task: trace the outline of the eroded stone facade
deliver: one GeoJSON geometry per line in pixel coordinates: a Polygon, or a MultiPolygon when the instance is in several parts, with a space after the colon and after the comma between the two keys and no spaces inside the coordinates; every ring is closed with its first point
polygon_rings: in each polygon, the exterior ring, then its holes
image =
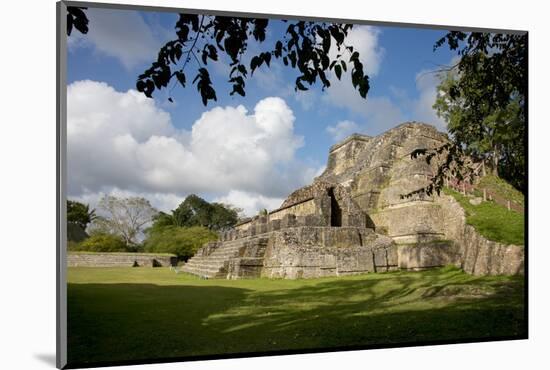
{"type": "Polygon", "coordinates": [[[410,198],[401,196],[425,186],[436,169],[436,160],[429,164],[422,158],[412,159],[410,153],[416,149],[437,147],[447,142],[447,137],[429,125],[411,122],[403,124],[381,135],[374,137],[354,134],[330,149],[327,168],[312,184],[299,189],[290,194],[280,208],[237,225],[234,229],[221,233],[219,241],[204,246],[184,269],[189,272],[210,277],[241,278],[252,277],[303,278],[386,271],[394,269],[421,269],[454,264],[473,274],[512,274],[523,273],[523,248],[519,246],[506,246],[485,240],[471,227],[465,224],[463,211],[451,197],[422,195],[410,198]]]}

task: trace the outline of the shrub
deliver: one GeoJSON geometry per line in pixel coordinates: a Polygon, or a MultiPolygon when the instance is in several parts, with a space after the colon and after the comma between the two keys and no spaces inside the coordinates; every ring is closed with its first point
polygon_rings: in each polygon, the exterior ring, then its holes
{"type": "Polygon", "coordinates": [[[67,225],[67,239],[68,241],[72,241],[77,243],[82,241],[86,239],[89,236],[85,231],[80,225],[76,223],[68,222],[67,225]]]}
{"type": "Polygon", "coordinates": [[[79,243],[72,240],[68,240],[67,243],[67,250],[72,251],[78,251],[79,249],[79,243]]]}
{"type": "Polygon", "coordinates": [[[125,252],[129,250],[123,240],[118,236],[110,234],[94,234],[88,238],[74,246],[75,245],[69,245],[69,250],[87,251],[100,252],[125,252]],[[75,248],[77,249],[70,249],[75,248]]]}
{"type": "Polygon", "coordinates": [[[143,244],[145,252],[156,253],[171,253],[176,255],[181,259],[186,260],[194,255],[199,248],[207,242],[217,240],[217,234],[209,229],[199,226],[189,227],[167,226],[159,229],[152,230],[143,244]]]}

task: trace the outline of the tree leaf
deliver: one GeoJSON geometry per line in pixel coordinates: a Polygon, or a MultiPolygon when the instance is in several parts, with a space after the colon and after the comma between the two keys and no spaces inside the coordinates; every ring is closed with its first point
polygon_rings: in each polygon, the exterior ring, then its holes
{"type": "Polygon", "coordinates": [[[186,79],[184,72],[178,71],[176,72],[175,72],[177,79],[182,86],[183,87],[185,87],[186,79]]]}
{"type": "Polygon", "coordinates": [[[342,59],[341,64],[342,68],[344,71],[345,73],[347,70],[347,66],[346,64],[342,59]]]}
{"type": "Polygon", "coordinates": [[[340,80],[341,78],[342,71],[342,67],[339,65],[335,65],[334,68],[335,73],[337,78],[340,80]]]}

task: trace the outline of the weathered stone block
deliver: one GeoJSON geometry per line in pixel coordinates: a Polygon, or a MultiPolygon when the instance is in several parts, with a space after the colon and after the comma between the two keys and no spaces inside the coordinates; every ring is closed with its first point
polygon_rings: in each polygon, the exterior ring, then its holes
{"type": "Polygon", "coordinates": [[[292,214],[288,214],[284,216],[283,216],[280,223],[281,229],[292,227],[296,226],[297,224],[296,220],[296,216],[292,214]]]}
{"type": "Polygon", "coordinates": [[[315,226],[319,227],[320,226],[324,226],[323,224],[322,217],[318,215],[309,215],[305,216],[305,226],[315,226]]]}
{"type": "Polygon", "coordinates": [[[457,263],[458,255],[456,245],[452,242],[442,241],[423,244],[403,245],[398,247],[398,266],[403,269],[419,269],[437,267],[453,264],[457,263]]]}
{"type": "Polygon", "coordinates": [[[269,226],[269,230],[272,231],[276,231],[280,230],[281,226],[281,220],[277,219],[278,220],[274,220],[270,221],[269,226]]]}
{"type": "Polygon", "coordinates": [[[256,225],[256,235],[263,234],[268,232],[268,224],[266,223],[260,223],[256,225]]]}
{"type": "Polygon", "coordinates": [[[268,216],[264,215],[259,215],[257,221],[257,223],[262,224],[266,224],[268,221],[268,216]]]}
{"type": "Polygon", "coordinates": [[[380,248],[373,250],[373,257],[374,263],[376,267],[386,267],[389,265],[387,256],[387,252],[385,248],[380,248]]]}

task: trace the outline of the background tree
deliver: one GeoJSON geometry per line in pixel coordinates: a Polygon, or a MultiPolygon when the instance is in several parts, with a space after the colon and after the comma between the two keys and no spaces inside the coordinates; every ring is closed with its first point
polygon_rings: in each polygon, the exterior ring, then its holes
{"type": "Polygon", "coordinates": [[[434,44],[434,50],[447,44],[451,50],[456,50],[460,58],[456,64],[447,70],[438,88],[438,96],[434,106],[440,116],[446,119],[452,142],[434,150],[419,148],[410,155],[414,158],[424,155],[429,162],[435,157],[443,157],[442,162],[431,184],[420,190],[430,194],[441,189],[444,177],[450,175],[460,179],[471,174],[468,167],[464,165],[464,155],[480,160],[489,161],[494,172],[508,181],[521,191],[525,191],[526,171],[524,153],[526,149],[526,118],[525,111],[527,88],[527,34],[466,33],[452,30],[434,44]]]}
{"type": "Polygon", "coordinates": [[[111,234],[101,233],[103,234],[95,234],[84,240],[79,243],[73,243],[69,244],[69,251],[79,251],[102,252],[129,252],[134,251],[132,248],[127,246],[120,236],[111,234]]]}
{"type": "Polygon", "coordinates": [[[488,103],[479,108],[485,110],[479,125],[471,125],[473,110],[466,106],[466,99],[458,96],[451,98],[455,92],[460,81],[460,77],[450,72],[443,77],[438,89],[437,97],[434,106],[439,116],[444,118],[447,123],[447,127],[455,142],[461,144],[465,154],[488,165],[493,175],[504,177],[518,188],[522,188],[522,180],[525,174],[525,166],[523,152],[523,147],[525,132],[525,123],[519,114],[521,102],[517,96],[511,98],[506,106],[489,108],[488,103]]]}
{"type": "Polygon", "coordinates": [[[91,222],[96,219],[95,210],[90,210],[89,205],[75,201],[67,200],[67,240],[69,243],[79,242],[84,240],[89,237],[85,230],[91,222]]]}
{"type": "Polygon", "coordinates": [[[199,248],[208,242],[217,240],[218,236],[216,232],[200,226],[186,227],[181,227],[171,225],[160,228],[152,228],[147,231],[148,236],[143,243],[143,251],[154,253],[169,253],[176,254],[181,259],[186,260],[194,255],[199,248]]]}
{"type": "Polygon", "coordinates": [[[145,229],[153,220],[158,211],[152,207],[149,201],[143,198],[139,197],[118,198],[114,196],[105,196],[98,202],[98,210],[102,211],[103,217],[97,219],[94,223],[94,228],[98,234],[112,234],[120,236],[123,240],[126,246],[133,246],[137,245],[139,236],[143,233],[145,229]]]}
{"type": "MultiPolygon", "coordinates": [[[[137,78],[136,89],[151,98],[156,89],[167,88],[172,79],[184,88],[188,84],[189,76],[193,78],[191,84],[195,84],[205,106],[211,100],[217,101],[216,91],[209,74],[208,63],[227,58],[231,67],[228,77],[228,82],[232,87],[231,95],[238,94],[245,97],[246,78],[253,75],[254,71],[264,65],[269,67],[273,59],[281,59],[284,65],[299,70],[295,82],[295,91],[306,90],[320,79],[323,89],[331,86],[327,73],[332,70],[339,80],[343,73],[350,73],[352,86],[357,90],[361,97],[366,98],[370,85],[358,52],[352,45],[345,45],[345,38],[354,25],[324,22],[289,21],[282,20],[288,24],[285,32],[273,44],[248,60],[243,60],[251,40],[260,44],[264,43],[270,19],[238,17],[214,16],[191,14],[181,14],[175,26],[175,38],[160,48],[156,61],[137,78]],[[332,46],[337,52],[334,58],[328,53],[332,46]]],[[[73,26],[82,33],[88,33],[88,20],[83,8],[68,7],[67,24],[67,35],[71,33],[73,26]]]]}
{"type": "Polygon", "coordinates": [[[186,260],[195,254],[198,249],[207,242],[217,240],[218,236],[217,231],[229,229],[238,222],[241,209],[220,203],[210,203],[196,195],[192,194],[185,198],[176,209],[172,210],[170,214],[161,212],[156,215],[152,226],[145,231],[147,236],[143,243],[143,249],[148,252],[165,253],[174,253],[181,259],[186,260]]]}
{"type": "Polygon", "coordinates": [[[94,209],[90,210],[89,205],[85,204],[75,201],[67,200],[67,222],[75,224],[85,230],[88,224],[94,220],[96,216],[94,209]]]}
{"type": "Polygon", "coordinates": [[[226,230],[234,226],[239,220],[239,213],[243,210],[231,206],[220,203],[210,203],[194,194],[191,194],[175,209],[169,214],[162,212],[155,216],[152,229],[160,229],[167,226],[188,227],[197,226],[201,226],[214,231],[226,230]]]}

